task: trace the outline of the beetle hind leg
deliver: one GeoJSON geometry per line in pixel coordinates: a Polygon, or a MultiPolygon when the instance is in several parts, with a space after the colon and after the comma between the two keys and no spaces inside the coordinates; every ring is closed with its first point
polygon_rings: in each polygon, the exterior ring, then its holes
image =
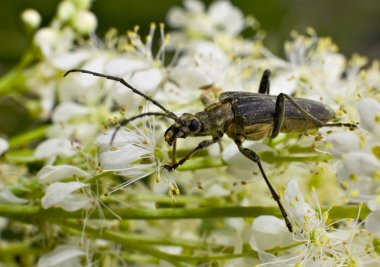
{"type": "Polygon", "coordinates": [[[357,126],[356,124],[348,123],[327,123],[322,121],[315,117],[306,110],[300,105],[291,97],[288,95],[281,93],[277,96],[276,103],[274,119],[274,126],[273,131],[271,136],[272,138],[276,136],[277,136],[281,129],[282,124],[284,120],[285,108],[284,102],[286,98],[293,106],[299,110],[305,119],[312,121],[314,125],[318,128],[325,127],[343,127],[356,128],[357,126]]]}
{"type": "Polygon", "coordinates": [[[235,142],[239,150],[243,155],[257,164],[264,179],[270,191],[273,198],[277,203],[283,217],[285,221],[287,227],[290,232],[292,232],[292,225],[288,218],[288,215],[284,207],[281,202],[281,200],[279,196],[271,184],[265,173],[261,163],[261,161],[259,157],[254,151],[249,149],[242,146],[242,142],[239,138],[235,140],[235,142]]]}

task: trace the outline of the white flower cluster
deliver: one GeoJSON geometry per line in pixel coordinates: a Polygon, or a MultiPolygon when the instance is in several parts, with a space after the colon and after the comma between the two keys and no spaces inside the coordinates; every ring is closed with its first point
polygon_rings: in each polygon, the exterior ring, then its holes
{"type": "MultiPolygon", "coordinates": [[[[162,135],[173,121],[159,116],[144,116],[119,129],[119,123],[142,113],[163,112],[120,83],[82,73],[71,73],[63,79],[63,74],[71,69],[83,69],[121,78],[177,115],[187,112],[195,113],[204,109],[201,99],[217,103],[219,94],[224,91],[256,92],[264,69],[272,70],[271,95],[282,93],[320,101],[328,105],[336,112],[337,120],[359,123],[360,129],[324,128],[317,134],[280,135],[274,139],[261,142],[245,142],[244,146],[253,150],[261,156],[265,172],[277,188],[290,181],[283,195],[283,201],[294,229],[290,234],[283,221],[273,216],[260,216],[253,221],[238,219],[225,220],[222,227],[199,222],[185,223],[170,219],[164,222],[118,223],[118,230],[176,239],[180,237],[216,245],[210,247],[210,254],[225,250],[246,255],[247,249],[257,251],[259,259],[227,259],[224,266],[314,266],[376,266],[380,264],[378,242],[380,214],[380,96],[379,92],[380,76],[379,63],[367,67],[367,60],[357,55],[347,60],[329,38],[320,37],[310,28],[305,35],[292,32],[292,40],[285,44],[286,60],[275,56],[263,46],[261,33],[243,39],[242,32],[250,27],[257,31],[258,23],[251,17],[246,17],[228,0],[215,1],[207,8],[200,0],[183,0],[183,7],[174,7],[168,12],[167,23],[176,30],[167,35],[164,24],[151,24],[146,38],[141,37],[138,27],[120,37],[115,30],[110,30],[103,41],[94,34],[98,21],[90,10],[91,0],[64,0],[59,4],[56,16],[48,27],[39,29],[40,17],[33,9],[23,12],[22,19],[34,32],[33,63],[23,74],[27,89],[39,97],[38,118],[51,120],[44,140],[33,151],[33,160],[45,164],[36,174],[39,187],[39,204],[47,212],[53,208],[60,208],[68,212],[85,210],[85,223],[104,226],[105,222],[91,221],[88,216],[99,202],[108,209],[123,207],[141,209],[161,205],[150,192],[173,195],[185,194],[183,202],[185,207],[216,206],[263,206],[274,205],[265,183],[252,175],[260,173],[257,165],[243,156],[232,141],[226,138],[203,153],[196,154],[182,168],[191,172],[172,173],[162,167],[173,159],[162,135]],[[321,205],[346,204],[338,195],[344,196],[351,202],[364,202],[371,210],[364,223],[341,216],[340,220],[329,219],[329,210],[321,209],[321,205]],[[316,186],[313,198],[317,204],[316,210],[304,198],[299,187],[306,192],[316,186]]],[[[70,242],[61,241],[54,250],[40,257],[38,266],[81,265],[84,256],[91,262],[88,252],[70,242]]],[[[26,204],[34,201],[18,197],[5,187],[0,187],[0,201],[14,204],[26,204]]],[[[188,138],[177,143],[177,153],[184,156],[199,143],[199,139],[188,138]]],[[[168,251],[179,254],[193,246],[183,244],[152,251],[150,248],[142,252],[156,256],[168,251]]],[[[108,235],[107,252],[120,253],[120,247],[111,245],[125,236],[108,235]]],[[[8,153],[10,144],[0,137],[0,156],[8,153]]],[[[192,255],[207,255],[197,247],[192,255]]]]}
{"type": "Polygon", "coordinates": [[[334,222],[328,222],[329,213],[320,209],[318,201],[316,201],[318,212],[305,201],[304,197],[300,191],[297,182],[292,179],[288,184],[284,196],[284,202],[294,228],[294,232],[290,234],[287,230],[284,221],[272,216],[261,216],[256,219],[252,226],[253,231],[250,243],[253,249],[259,252],[259,256],[261,260],[260,266],[375,266],[380,265],[380,257],[377,256],[376,249],[376,237],[369,231],[361,228],[358,221],[343,220],[334,222]]]}

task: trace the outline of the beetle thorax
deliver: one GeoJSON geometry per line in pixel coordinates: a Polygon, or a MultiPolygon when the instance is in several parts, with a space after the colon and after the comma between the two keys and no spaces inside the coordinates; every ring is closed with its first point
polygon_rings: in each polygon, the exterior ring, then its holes
{"type": "Polygon", "coordinates": [[[234,118],[234,114],[229,103],[222,104],[217,103],[209,106],[203,111],[195,114],[183,113],[179,118],[173,125],[169,127],[165,133],[165,141],[170,145],[178,138],[185,138],[189,136],[208,136],[206,135],[214,136],[218,133],[225,133],[225,125],[231,123],[234,118]]]}

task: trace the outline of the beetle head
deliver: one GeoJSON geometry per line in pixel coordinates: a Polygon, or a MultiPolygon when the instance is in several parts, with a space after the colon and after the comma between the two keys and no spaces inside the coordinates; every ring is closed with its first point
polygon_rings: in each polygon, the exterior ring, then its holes
{"type": "Polygon", "coordinates": [[[186,113],[184,113],[184,114],[180,116],[178,120],[171,126],[167,129],[164,135],[165,139],[166,142],[170,145],[172,145],[174,141],[178,138],[185,138],[188,136],[195,136],[203,127],[202,123],[201,122],[198,117],[192,114],[186,113]]]}

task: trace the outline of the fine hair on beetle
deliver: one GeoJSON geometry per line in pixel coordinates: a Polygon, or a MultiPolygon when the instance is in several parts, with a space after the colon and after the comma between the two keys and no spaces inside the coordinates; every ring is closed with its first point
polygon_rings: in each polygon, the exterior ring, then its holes
{"type": "Polygon", "coordinates": [[[292,232],[292,226],[279,195],[272,186],[262,166],[260,158],[253,150],[246,148],[242,145],[245,140],[260,140],[267,137],[272,138],[276,137],[279,133],[302,132],[323,127],[343,127],[355,128],[357,124],[347,123],[327,123],[335,118],[335,114],[332,109],[320,102],[301,98],[294,98],[282,93],[276,96],[270,94],[270,77],[271,73],[268,69],[264,71],[260,83],[258,93],[240,92],[222,92],[219,97],[219,102],[208,105],[204,110],[194,114],[186,113],[179,116],[168,110],[157,101],[135,88],[122,78],[81,69],[73,69],[66,72],[64,76],[74,72],[79,72],[92,75],[119,82],[136,94],[144,98],[159,108],[163,112],[145,112],[121,121],[115,130],[111,138],[111,145],[119,129],[132,121],[147,116],[160,116],[168,118],[175,122],[164,133],[165,140],[173,149],[173,163],[162,167],[170,171],[184,163],[197,151],[220,141],[225,134],[234,141],[241,153],[256,164],[281,212],[288,230],[292,232]],[[195,137],[196,136],[211,136],[212,138],[201,142],[185,156],[176,163],[175,157],[177,138],[195,137]]]}

